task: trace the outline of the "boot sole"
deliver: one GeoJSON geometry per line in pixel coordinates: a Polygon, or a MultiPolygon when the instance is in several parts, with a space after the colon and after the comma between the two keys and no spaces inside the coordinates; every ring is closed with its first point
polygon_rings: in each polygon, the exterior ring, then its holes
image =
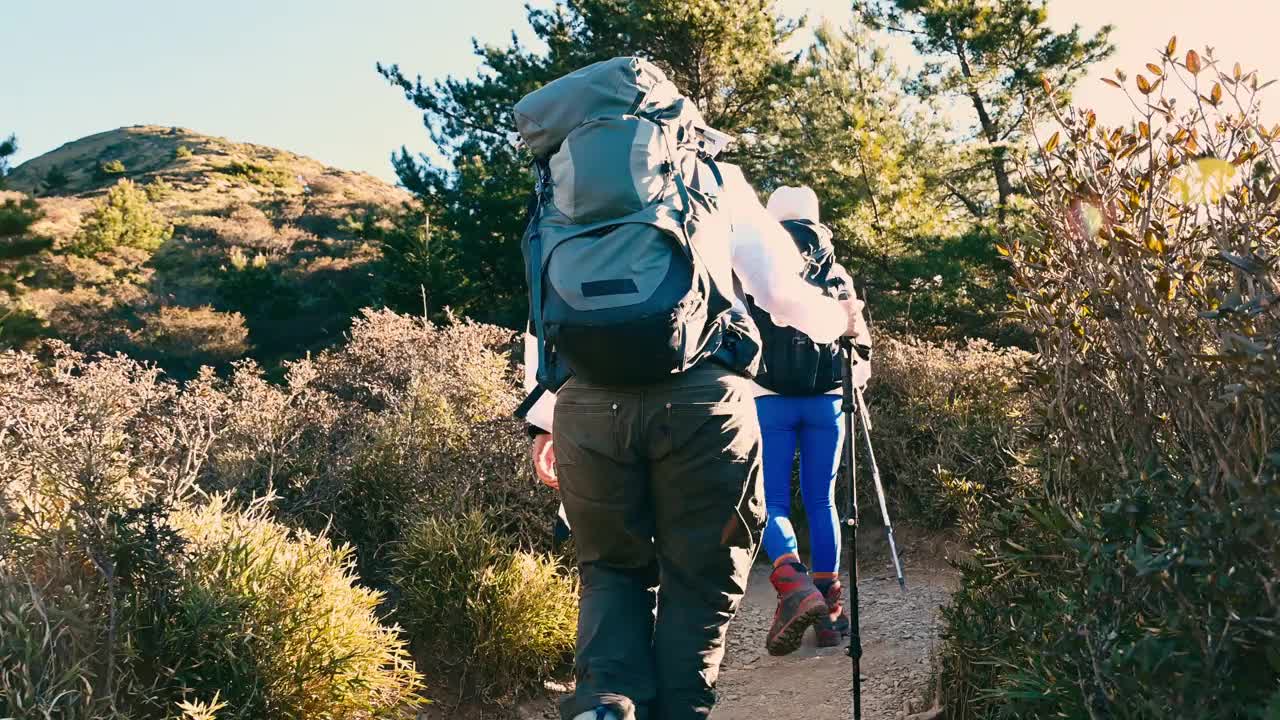
{"type": "Polygon", "coordinates": [[[769,654],[775,656],[787,655],[797,650],[800,646],[806,630],[818,622],[828,611],[827,604],[820,594],[807,600],[802,604],[801,609],[794,618],[775,635],[766,641],[766,649],[769,654]]]}

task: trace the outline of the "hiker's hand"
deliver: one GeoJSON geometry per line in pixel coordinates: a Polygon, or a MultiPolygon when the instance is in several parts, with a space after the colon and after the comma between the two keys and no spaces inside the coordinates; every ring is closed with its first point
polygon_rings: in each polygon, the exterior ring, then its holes
{"type": "Polygon", "coordinates": [[[851,293],[848,297],[839,301],[844,308],[848,316],[848,323],[844,335],[855,339],[855,343],[870,346],[870,334],[863,317],[863,311],[864,303],[851,293]]]}
{"type": "Polygon", "coordinates": [[[549,433],[536,435],[533,441],[532,448],[532,455],[535,472],[542,483],[553,489],[558,490],[559,486],[556,471],[555,455],[552,437],[549,433]]]}

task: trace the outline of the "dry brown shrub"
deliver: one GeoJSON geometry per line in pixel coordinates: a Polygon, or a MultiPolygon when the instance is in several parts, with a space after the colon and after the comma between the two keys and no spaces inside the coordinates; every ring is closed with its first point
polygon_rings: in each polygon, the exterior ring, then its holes
{"type": "MultiPolygon", "coordinates": [[[[348,344],[289,365],[284,383],[272,383],[253,363],[241,363],[225,378],[206,368],[182,385],[167,379],[160,370],[123,356],[88,357],[53,342],[41,354],[0,353],[0,557],[0,581],[37,588],[37,600],[90,618],[83,637],[92,647],[79,680],[98,697],[160,697],[140,660],[164,649],[178,626],[161,624],[162,606],[222,612],[237,602],[262,602],[261,595],[223,596],[211,607],[199,602],[217,593],[180,583],[189,558],[169,521],[169,510],[218,492],[240,505],[269,495],[273,521],[351,543],[363,584],[389,588],[389,550],[424,516],[446,523],[473,511],[487,516],[502,546],[546,549],[557,497],[534,482],[527,461],[527,439],[510,413],[520,395],[510,355],[512,332],[466,322],[437,325],[393,313],[367,311],[354,323],[348,344]],[[83,587],[82,602],[55,595],[52,588],[83,587]]],[[[520,628],[524,611],[541,613],[546,608],[533,601],[513,609],[501,621],[520,628]]],[[[221,623],[206,628],[223,643],[253,643],[221,623]]],[[[538,576],[553,581],[555,561],[544,559],[538,576]]],[[[192,642],[199,642],[202,627],[184,615],[192,642]]],[[[558,664],[563,648],[557,644],[539,663],[558,664]]],[[[258,672],[231,664],[218,672],[258,672]]],[[[18,606],[15,617],[27,618],[34,608],[18,606]]],[[[0,601],[20,597],[19,587],[0,601]]]]}
{"type": "Polygon", "coordinates": [[[218,218],[222,221],[211,224],[223,242],[233,246],[264,252],[281,249],[275,226],[263,211],[249,203],[241,203],[232,207],[224,218],[218,218]]]}
{"type": "Polygon", "coordinates": [[[453,515],[477,509],[489,513],[513,545],[547,548],[555,498],[531,481],[526,455],[527,444],[522,425],[510,416],[521,396],[510,357],[514,333],[506,329],[458,320],[442,326],[387,311],[366,311],[352,326],[349,344],[316,358],[317,384],[336,397],[347,399],[363,413],[377,413],[351,423],[361,428],[347,466],[350,475],[342,479],[341,506],[354,517],[353,531],[381,527],[389,533],[388,521],[407,512],[453,515]]]}
{"type": "Polygon", "coordinates": [[[1021,350],[996,347],[984,340],[938,344],[908,337],[886,336],[878,339],[867,398],[873,418],[873,441],[885,482],[911,520],[938,528],[974,519],[983,497],[1024,492],[1039,481],[1030,463],[1028,429],[1030,404],[1023,386],[1023,376],[1033,357],[1021,350]]]}
{"type": "Polygon", "coordinates": [[[319,196],[335,196],[341,199],[345,194],[345,184],[341,179],[326,175],[322,175],[308,179],[308,185],[312,193],[319,196]]]}
{"type": "Polygon", "coordinates": [[[202,365],[223,365],[244,355],[249,350],[248,331],[243,318],[239,313],[220,312],[207,306],[198,307],[162,306],[140,316],[141,328],[130,334],[134,357],[164,359],[170,366],[185,366],[193,370],[202,365]]]}
{"type": "Polygon", "coordinates": [[[188,497],[213,434],[213,414],[193,399],[207,395],[196,388],[185,397],[156,370],[121,356],[89,359],[58,343],[50,343],[44,362],[27,353],[0,353],[0,538],[0,592],[15,614],[6,620],[25,617],[36,623],[21,633],[3,633],[10,646],[3,674],[8,698],[20,696],[33,703],[18,713],[67,713],[66,717],[116,717],[108,709],[125,714],[131,698],[147,697],[154,685],[133,672],[132,644],[140,617],[139,600],[164,583],[164,573],[143,573],[158,566],[142,557],[159,561],[165,551],[155,536],[140,532],[147,514],[188,497]],[[33,676],[38,667],[61,674],[33,676]]]}
{"type": "MultiPolygon", "coordinates": [[[[159,370],[122,356],[102,356],[92,361],[57,342],[48,344],[49,363],[43,363],[31,354],[7,352],[0,355],[0,415],[6,418],[0,433],[0,475],[18,527],[25,536],[48,537],[69,533],[101,538],[108,534],[105,524],[113,513],[159,499],[174,502],[184,497],[195,479],[214,429],[198,426],[212,419],[203,406],[181,396],[175,383],[165,380],[159,370]]],[[[207,374],[192,385],[194,395],[206,397],[213,381],[207,374]]]]}

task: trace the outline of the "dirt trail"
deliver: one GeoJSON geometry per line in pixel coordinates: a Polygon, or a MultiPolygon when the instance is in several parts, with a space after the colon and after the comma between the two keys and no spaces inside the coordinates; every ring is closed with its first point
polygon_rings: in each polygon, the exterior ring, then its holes
{"type": "MultiPolygon", "coordinates": [[[[933,693],[929,685],[939,624],[939,610],[956,586],[956,576],[943,559],[952,542],[947,537],[897,529],[907,580],[906,593],[899,591],[881,529],[870,527],[863,530],[859,548],[862,581],[859,586],[863,648],[863,717],[869,720],[892,720],[928,710],[933,693]]],[[[768,656],[763,644],[776,604],[776,596],[768,580],[769,569],[762,560],[753,571],[747,594],[730,631],[727,653],[719,683],[720,699],[711,720],[841,720],[851,717],[851,665],[844,646],[819,650],[810,631],[800,651],[782,658],[768,656]]],[[[557,718],[553,697],[539,697],[526,702],[514,715],[524,720],[557,718]]],[[[487,719],[494,715],[460,715],[455,712],[449,717],[487,719]]]]}
{"type": "MultiPolygon", "coordinates": [[[[862,564],[862,580],[859,586],[863,651],[863,718],[873,719],[897,718],[929,708],[930,689],[931,664],[938,628],[938,612],[955,585],[954,575],[925,553],[908,551],[906,560],[907,592],[900,592],[891,566],[879,548],[867,542],[871,557],[862,564]]],[[[764,649],[764,641],[776,603],[776,596],[768,581],[769,567],[759,566],[753,572],[748,594],[730,632],[729,648],[719,684],[721,700],[712,716],[716,720],[834,720],[850,717],[852,673],[845,647],[818,649],[810,632],[800,650],[786,657],[771,657],[764,649]]]]}

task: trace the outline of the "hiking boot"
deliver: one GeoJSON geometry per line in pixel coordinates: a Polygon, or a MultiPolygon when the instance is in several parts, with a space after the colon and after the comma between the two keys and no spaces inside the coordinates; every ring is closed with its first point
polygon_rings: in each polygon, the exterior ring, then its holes
{"type": "Polygon", "coordinates": [[[850,630],[850,621],[843,602],[843,587],[839,580],[834,580],[821,589],[827,608],[827,613],[815,623],[818,647],[833,647],[838,645],[843,637],[848,635],[850,630]]]}
{"type": "Polygon", "coordinates": [[[774,569],[769,580],[778,592],[779,600],[773,623],[766,638],[766,649],[772,655],[786,655],[798,649],[805,631],[812,625],[828,615],[828,606],[822,594],[814,584],[805,567],[798,563],[786,563],[774,569]]]}

